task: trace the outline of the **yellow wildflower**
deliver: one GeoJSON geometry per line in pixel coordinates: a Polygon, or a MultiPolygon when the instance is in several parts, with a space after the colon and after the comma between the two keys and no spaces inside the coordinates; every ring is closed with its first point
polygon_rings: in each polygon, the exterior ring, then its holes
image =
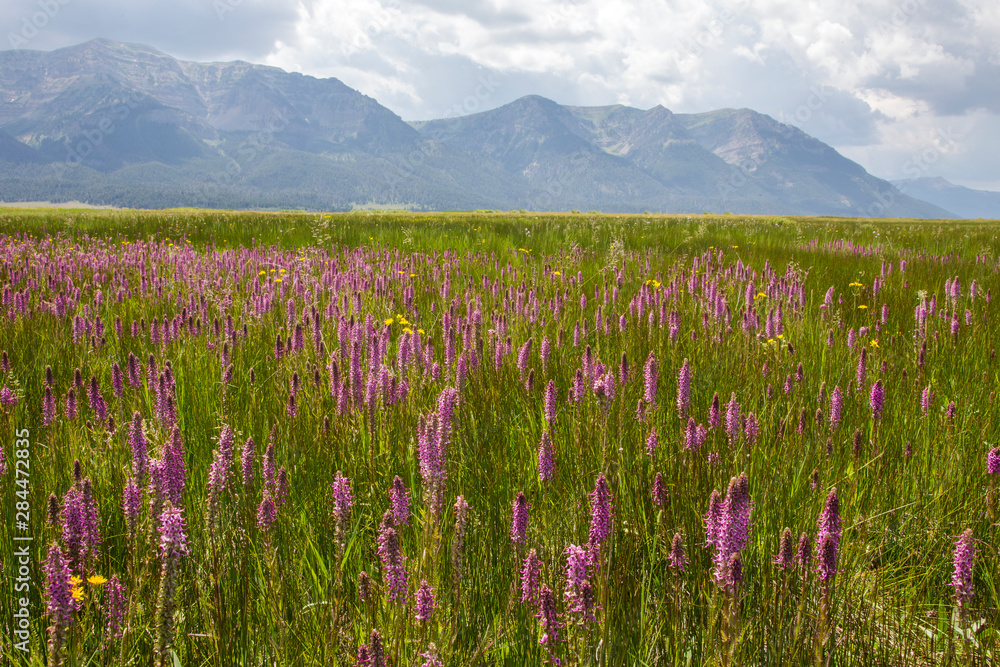
{"type": "Polygon", "coordinates": [[[91,585],[98,586],[102,585],[108,581],[106,578],[101,575],[91,575],[87,580],[91,585]]]}

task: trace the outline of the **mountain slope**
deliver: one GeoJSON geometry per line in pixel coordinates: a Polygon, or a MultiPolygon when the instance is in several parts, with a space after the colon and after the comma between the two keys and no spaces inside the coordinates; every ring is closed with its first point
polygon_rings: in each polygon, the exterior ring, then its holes
{"type": "Polygon", "coordinates": [[[809,136],[749,110],[726,110],[693,115],[675,114],[660,106],[645,111],[624,106],[568,107],[539,96],[528,96],[501,107],[466,117],[411,123],[335,78],[321,79],[245,62],[183,62],[150,47],[101,39],[54,51],[0,51],[0,198],[38,200],[64,198],[120,205],[344,209],[362,205],[397,206],[419,209],[526,208],[537,210],[597,209],[607,211],[722,212],[940,217],[947,211],[912,199],[809,136]]]}
{"type": "Polygon", "coordinates": [[[726,109],[707,113],[679,115],[682,123],[701,144],[730,164],[740,167],[750,180],[791,207],[808,214],[829,215],[861,215],[873,217],[951,217],[947,211],[907,196],[886,181],[876,178],[829,146],[793,127],[779,123],[768,116],[746,109],[726,109]]]}
{"type": "Polygon", "coordinates": [[[902,192],[908,195],[946,209],[964,218],[1000,219],[1000,192],[973,189],[953,184],[942,178],[921,178],[893,181],[893,184],[902,192]]]}
{"type": "MultiPolygon", "coordinates": [[[[270,198],[316,208],[317,199],[326,207],[341,208],[367,203],[408,205],[415,208],[512,207],[522,199],[524,185],[496,165],[437,142],[426,140],[394,113],[335,79],[319,79],[243,62],[185,63],[145,46],[98,40],[48,53],[27,51],[0,52],[0,96],[8,102],[0,106],[0,128],[57,164],[76,169],[79,164],[107,174],[112,184],[124,179],[142,191],[152,185],[141,170],[121,171],[132,165],[161,164],[175,167],[163,191],[201,190],[201,205],[225,205],[244,194],[250,207],[270,198]],[[292,177],[306,162],[313,168],[306,179],[292,177]],[[260,173],[278,176],[261,180],[260,173]]],[[[166,205],[187,203],[173,194],[166,205]]]]}

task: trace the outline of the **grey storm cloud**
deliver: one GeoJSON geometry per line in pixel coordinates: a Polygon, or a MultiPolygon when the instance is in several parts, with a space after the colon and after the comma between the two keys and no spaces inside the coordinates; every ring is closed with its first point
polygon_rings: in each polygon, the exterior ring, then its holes
{"type": "Polygon", "coordinates": [[[831,144],[881,177],[903,178],[912,155],[923,153],[947,127],[959,128],[961,137],[934,163],[933,172],[964,183],[1000,185],[989,173],[980,137],[1000,135],[1000,10],[992,0],[725,0],[504,0],[173,0],[6,0],[0,8],[1,48],[53,49],[100,37],[146,44],[180,58],[195,60],[245,59],[314,75],[336,77],[410,120],[479,112],[534,93],[573,105],[628,104],[646,109],[659,104],[681,113],[728,107],[750,107],[797,127],[831,144]]]}

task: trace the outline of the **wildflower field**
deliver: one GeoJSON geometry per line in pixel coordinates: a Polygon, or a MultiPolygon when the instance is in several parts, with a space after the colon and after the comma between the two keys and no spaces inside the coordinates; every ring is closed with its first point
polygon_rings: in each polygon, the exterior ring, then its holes
{"type": "Polygon", "coordinates": [[[997,223],[682,216],[538,215],[510,213],[350,214],[0,210],[0,474],[1,662],[40,665],[872,665],[991,664],[1000,653],[998,546],[1000,281],[997,223]]]}

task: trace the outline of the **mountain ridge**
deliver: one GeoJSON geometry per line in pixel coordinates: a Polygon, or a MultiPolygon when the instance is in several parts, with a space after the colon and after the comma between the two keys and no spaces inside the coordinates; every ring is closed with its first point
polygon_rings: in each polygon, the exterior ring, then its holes
{"type": "Polygon", "coordinates": [[[911,179],[896,180],[892,182],[901,192],[947,209],[964,218],[1000,219],[1000,192],[988,190],[975,189],[957,185],[939,177],[923,177],[911,179]]]}
{"type": "Polygon", "coordinates": [[[528,95],[501,107],[469,116],[407,123],[385,106],[334,78],[319,78],[243,61],[197,63],[178,59],[149,46],[99,39],[53,51],[0,51],[0,199],[46,200],[56,196],[119,205],[176,205],[342,209],[368,205],[398,205],[425,210],[469,208],[596,209],[608,211],[721,212],[947,217],[948,211],[906,196],[816,139],[751,110],[677,114],[659,105],[645,111],[622,105],[599,107],[564,106],[539,95],[528,95]],[[726,121],[735,112],[741,122],[726,121]]]}

